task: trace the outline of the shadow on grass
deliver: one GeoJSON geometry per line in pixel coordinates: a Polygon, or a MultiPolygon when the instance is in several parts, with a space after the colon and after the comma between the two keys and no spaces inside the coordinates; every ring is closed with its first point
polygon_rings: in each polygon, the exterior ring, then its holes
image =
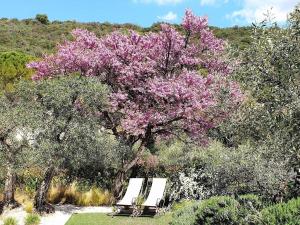
{"type": "Polygon", "coordinates": [[[131,214],[120,214],[114,215],[106,214],[107,216],[119,218],[152,218],[156,216],[154,215],[143,214],[137,217],[132,217],[131,214]]]}

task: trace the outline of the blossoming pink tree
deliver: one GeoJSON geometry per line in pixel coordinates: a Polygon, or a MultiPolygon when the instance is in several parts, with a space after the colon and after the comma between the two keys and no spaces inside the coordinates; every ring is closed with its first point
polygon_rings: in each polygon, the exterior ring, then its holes
{"type": "Polygon", "coordinates": [[[28,66],[37,70],[33,78],[37,80],[65,75],[78,71],[83,76],[97,76],[102,82],[110,87],[110,106],[105,109],[100,109],[102,126],[113,131],[114,135],[131,147],[138,146],[133,157],[124,162],[123,168],[118,172],[114,188],[115,195],[119,192],[127,173],[138,161],[145,148],[151,144],[158,138],[164,138],[179,137],[185,135],[200,143],[208,142],[207,131],[221,122],[238,106],[243,98],[238,85],[230,80],[231,69],[224,57],[224,44],[222,40],[215,38],[208,27],[207,18],[194,16],[191,11],[186,11],[182,24],[184,33],[177,32],[171,25],[161,24],[161,32],[142,35],[132,31],[128,34],[116,32],[100,38],[85,30],[76,29],[72,32],[74,39],[70,41],[66,41],[58,47],[58,52],[52,55],[45,56],[42,61],[32,62],[28,66]]]}

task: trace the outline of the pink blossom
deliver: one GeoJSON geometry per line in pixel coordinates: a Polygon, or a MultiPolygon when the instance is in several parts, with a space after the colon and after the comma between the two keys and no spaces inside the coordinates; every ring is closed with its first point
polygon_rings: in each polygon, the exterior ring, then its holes
{"type": "Polygon", "coordinates": [[[186,11],[182,26],[186,31],[184,36],[169,25],[162,23],[160,32],[141,35],[133,31],[126,35],[119,32],[115,32],[103,37],[99,38],[92,33],[85,30],[76,29],[72,32],[73,40],[65,42],[58,46],[58,51],[53,55],[46,56],[40,61],[30,63],[28,67],[36,69],[36,73],[33,77],[34,80],[70,74],[74,72],[80,72],[82,76],[96,76],[111,88],[109,116],[114,119],[104,120],[112,123],[107,127],[119,126],[124,134],[128,136],[145,137],[150,128],[152,137],[169,137],[177,134],[185,133],[203,143],[207,141],[206,134],[209,129],[215,126],[228,117],[233,110],[237,108],[243,98],[238,85],[230,80],[231,69],[223,56],[224,50],[224,44],[222,40],[216,38],[208,27],[207,18],[195,16],[191,11],[186,11]],[[208,74],[200,74],[199,69],[206,70],[208,74]]]}

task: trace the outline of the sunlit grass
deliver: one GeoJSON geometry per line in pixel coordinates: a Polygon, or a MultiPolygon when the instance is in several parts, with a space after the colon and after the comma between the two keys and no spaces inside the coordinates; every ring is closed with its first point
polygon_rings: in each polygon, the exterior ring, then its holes
{"type": "Polygon", "coordinates": [[[117,216],[113,217],[103,213],[89,213],[85,214],[74,214],[69,220],[66,224],[67,225],[168,225],[171,220],[171,213],[167,213],[167,214],[162,216],[148,217],[139,217],[135,218],[128,216],[117,216]]]}

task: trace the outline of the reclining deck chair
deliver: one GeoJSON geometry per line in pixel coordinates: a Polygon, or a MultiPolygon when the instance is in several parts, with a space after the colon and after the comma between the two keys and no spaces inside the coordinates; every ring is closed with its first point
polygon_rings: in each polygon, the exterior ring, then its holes
{"type": "Polygon", "coordinates": [[[134,211],[133,214],[134,216],[138,216],[140,215],[147,210],[149,211],[154,210],[155,210],[155,214],[159,214],[161,211],[161,206],[163,205],[164,201],[164,196],[166,185],[167,179],[165,178],[153,178],[152,183],[152,185],[148,196],[146,200],[141,206],[144,209],[142,210],[134,211]]]}
{"type": "MultiPolygon", "coordinates": [[[[123,198],[115,204],[115,205],[120,213],[122,207],[127,208],[134,207],[136,203],[136,201],[141,191],[143,185],[144,179],[145,178],[130,178],[128,186],[125,194],[123,198]]],[[[117,214],[118,212],[114,213],[117,214]]]]}

